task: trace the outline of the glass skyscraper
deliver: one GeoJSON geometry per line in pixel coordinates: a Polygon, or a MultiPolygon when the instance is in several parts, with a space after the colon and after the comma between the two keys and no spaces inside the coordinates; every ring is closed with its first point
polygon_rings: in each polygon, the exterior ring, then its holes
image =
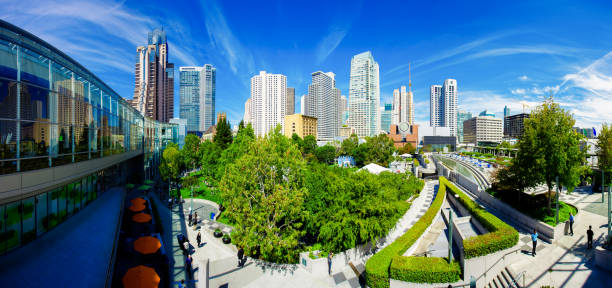
{"type": "Polygon", "coordinates": [[[472,118],[472,116],[471,112],[461,111],[460,109],[457,114],[457,133],[458,141],[459,143],[463,143],[463,122],[472,118]]]}
{"type": "Polygon", "coordinates": [[[390,132],[390,127],[392,123],[393,109],[393,104],[385,104],[384,107],[381,107],[381,127],[380,129],[388,133],[390,132]]]}
{"type": "Polygon", "coordinates": [[[216,68],[209,64],[206,64],[202,67],[180,67],[180,119],[187,119],[187,131],[196,131],[203,132],[211,126],[215,124],[216,72],[216,68]]]}
{"type": "Polygon", "coordinates": [[[355,129],[356,134],[360,137],[373,136],[380,132],[380,95],[379,72],[379,65],[374,60],[370,50],[354,56],[351,61],[350,79],[349,88],[349,126],[355,129]]]}

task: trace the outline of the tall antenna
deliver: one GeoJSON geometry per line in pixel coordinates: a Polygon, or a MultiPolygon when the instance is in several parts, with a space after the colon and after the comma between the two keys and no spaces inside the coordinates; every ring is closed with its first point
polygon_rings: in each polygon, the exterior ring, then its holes
{"type": "Polygon", "coordinates": [[[410,65],[410,61],[409,63],[409,92],[411,92],[411,78],[410,65]]]}

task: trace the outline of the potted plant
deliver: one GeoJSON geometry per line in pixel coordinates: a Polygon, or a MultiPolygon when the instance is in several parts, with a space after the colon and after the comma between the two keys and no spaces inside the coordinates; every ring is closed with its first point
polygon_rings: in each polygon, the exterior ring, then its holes
{"type": "Polygon", "coordinates": [[[229,235],[230,234],[224,234],[222,238],[223,243],[227,244],[231,243],[231,239],[229,235]]]}
{"type": "Polygon", "coordinates": [[[215,229],[215,230],[213,234],[216,238],[218,238],[222,236],[223,236],[223,234],[219,228],[215,229]]]}

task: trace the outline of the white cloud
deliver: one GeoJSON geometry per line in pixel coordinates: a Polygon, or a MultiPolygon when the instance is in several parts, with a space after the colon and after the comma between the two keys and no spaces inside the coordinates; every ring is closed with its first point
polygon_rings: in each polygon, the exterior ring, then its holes
{"type": "Polygon", "coordinates": [[[526,75],[521,75],[523,76],[519,76],[518,79],[522,81],[526,81],[529,80],[528,76],[526,75]]]}
{"type": "Polygon", "coordinates": [[[337,27],[332,27],[331,31],[318,43],[316,50],[316,62],[319,64],[323,62],[337,47],[341,42],[346,35],[348,30],[343,28],[337,27]]]}
{"type": "Polygon", "coordinates": [[[254,74],[255,70],[255,65],[253,56],[249,50],[243,46],[231,30],[218,3],[213,0],[208,1],[201,1],[202,4],[206,30],[213,45],[226,58],[233,73],[237,74],[241,71],[250,75],[254,74]]]}
{"type": "Polygon", "coordinates": [[[518,88],[516,89],[512,89],[511,92],[512,94],[517,95],[522,95],[527,93],[527,90],[526,90],[522,88],[518,88]]]}

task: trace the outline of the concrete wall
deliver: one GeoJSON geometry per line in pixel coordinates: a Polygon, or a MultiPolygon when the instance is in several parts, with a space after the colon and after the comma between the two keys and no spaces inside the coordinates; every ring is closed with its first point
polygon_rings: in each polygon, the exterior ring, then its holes
{"type": "Polygon", "coordinates": [[[103,169],[122,162],[142,154],[142,151],[133,151],[91,160],[68,164],[54,167],[4,175],[0,175],[0,204],[8,203],[36,195],[66,184],[75,180],[103,169]]]}

